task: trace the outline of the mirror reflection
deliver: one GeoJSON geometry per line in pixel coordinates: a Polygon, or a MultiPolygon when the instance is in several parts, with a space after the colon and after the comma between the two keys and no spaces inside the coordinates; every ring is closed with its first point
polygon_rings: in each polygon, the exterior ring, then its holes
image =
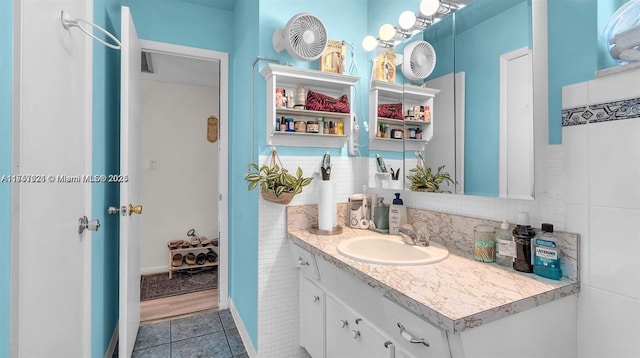
{"type": "Polygon", "coordinates": [[[413,36],[392,50],[400,61],[411,43],[425,39],[435,50],[437,60],[433,72],[424,80],[413,80],[402,74],[402,66],[396,66],[396,90],[403,92],[401,97],[391,91],[380,95],[382,85],[372,82],[369,107],[370,129],[370,186],[374,187],[451,193],[533,199],[533,143],[531,46],[531,5],[529,0],[475,0],[455,13],[426,28],[421,35],[413,36]],[[413,91],[421,86],[437,91],[429,104],[432,120],[425,135],[424,124],[412,122],[416,117],[413,91]],[[377,105],[403,103],[402,121],[388,123],[377,114],[377,105]],[[433,184],[416,185],[419,174],[430,174],[433,184]],[[397,181],[392,180],[390,167],[402,169],[397,181]],[[380,173],[377,157],[382,157],[388,173],[380,173]],[[419,170],[422,162],[425,170],[419,170]],[[378,90],[378,96],[371,95],[378,90]]]}

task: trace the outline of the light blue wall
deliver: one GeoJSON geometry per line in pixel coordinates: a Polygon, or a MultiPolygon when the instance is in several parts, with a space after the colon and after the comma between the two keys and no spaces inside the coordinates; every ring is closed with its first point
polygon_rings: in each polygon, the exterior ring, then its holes
{"type": "MultiPolygon", "coordinates": [[[[92,234],[92,338],[91,355],[96,358],[104,356],[115,328],[118,322],[119,250],[119,224],[117,215],[107,215],[106,208],[111,205],[119,205],[119,185],[114,183],[95,183],[92,188],[92,218],[98,219],[101,224],[100,230],[92,234]]],[[[94,42],[93,53],[93,164],[92,173],[96,175],[119,173],[119,132],[120,56],[119,51],[111,49],[94,42]]],[[[94,0],[94,22],[120,38],[120,0],[94,0]]]]}
{"type": "Polygon", "coordinates": [[[233,46],[231,33],[233,13],[229,11],[219,10],[185,1],[163,0],[123,0],[124,5],[130,7],[136,26],[138,37],[142,39],[226,52],[230,52],[233,46]]]}
{"type": "MultiPolygon", "coordinates": [[[[549,144],[558,144],[562,142],[561,118],[562,104],[562,87],[568,85],[593,79],[598,65],[597,44],[599,35],[597,31],[597,0],[572,0],[554,1],[548,1],[548,34],[549,80],[548,84],[549,90],[549,144]]],[[[611,0],[600,0],[606,2],[611,0]]]]}
{"type": "MultiPolygon", "coordinates": [[[[522,2],[461,33],[456,30],[455,58],[455,72],[465,72],[466,85],[465,90],[465,168],[464,172],[465,194],[492,196],[498,196],[499,154],[499,57],[504,54],[523,47],[530,47],[530,33],[526,24],[530,23],[530,10],[526,2],[522,2]]],[[[458,16],[456,16],[456,28],[458,28],[458,16]]]]}
{"type": "MultiPolygon", "coordinates": [[[[12,142],[11,138],[12,102],[12,42],[12,10],[12,0],[0,0],[0,54],[0,101],[0,176],[11,174],[11,148],[12,142]]],[[[10,184],[0,182],[0,246],[4,248],[0,253],[0,357],[9,357],[10,335],[11,260],[11,232],[10,228],[11,220],[11,199],[10,184]]]]}
{"type": "MultiPolygon", "coordinates": [[[[247,165],[251,160],[250,141],[258,142],[251,137],[249,129],[251,125],[250,105],[251,81],[251,64],[258,54],[258,18],[259,8],[257,0],[238,0],[233,15],[233,46],[231,60],[230,112],[229,169],[229,293],[255,348],[257,349],[258,315],[258,202],[256,193],[247,191],[244,179],[247,165]]],[[[255,82],[259,81],[260,76],[257,70],[253,72],[255,82]]],[[[255,138],[265,134],[256,132],[255,138]]]]}

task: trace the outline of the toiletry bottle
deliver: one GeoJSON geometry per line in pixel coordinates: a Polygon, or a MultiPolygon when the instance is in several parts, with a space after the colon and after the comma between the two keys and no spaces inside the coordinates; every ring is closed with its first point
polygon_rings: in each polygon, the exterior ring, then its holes
{"type": "Polygon", "coordinates": [[[391,234],[398,235],[400,227],[407,223],[407,217],[406,208],[403,204],[403,201],[400,197],[400,193],[395,193],[396,198],[395,198],[390,206],[389,211],[389,230],[391,234]]]}
{"type": "Polygon", "coordinates": [[[502,266],[508,267],[512,267],[514,258],[516,254],[515,244],[513,240],[512,233],[509,229],[511,229],[507,221],[504,219],[496,233],[496,263],[502,266]]]}
{"type": "Polygon", "coordinates": [[[376,205],[374,209],[374,224],[377,229],[382,230],[388,230],[389,226],[389,206],[384,203],[384,197],[378,197],[376,205]]]}
{"type": "Polygon", "coordinates": [[[387,173],[387,169],[383,158],[378,154],[376,154],[376,161],[379,174],[380,173],[387,173]]]}
{"type": "Polygon", "coordinates": [[[532,238],[535,236],[534,230],[530,227],[528,213],[522,212],[518,214],[518,219],[517,224],[513,231],[513,238],[516,245],[516,256],[512,267],[517,271],[532,273],[533,271],[531,245],[532,238]]]}
{"type": "MultiPolygon", "coordinates": [[[[551,238],[540,236],[535,237],[534,268],[534,273],[540,276],[556,280],[560,280],[562,276],[562,272],[560,266],[560,250],[555,241],[551,238]]],[[[548,233],[553,233],[553,225],[544,223],[542,226],[542,231],[548,233]]]]}

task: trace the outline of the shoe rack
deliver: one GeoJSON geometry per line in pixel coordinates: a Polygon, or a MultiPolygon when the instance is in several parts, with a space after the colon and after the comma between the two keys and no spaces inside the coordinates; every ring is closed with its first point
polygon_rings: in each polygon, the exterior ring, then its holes
{"type": "Polygon", "coordinates": [[[196,246],[191,246],[187,248],[183,248],[179,247],[174,249],[169,248],[169,262],[168,269],[169,279],[172,279],[173,272],[182,270],[207,267],[218,266],[219,262],[219,250],[217,245],[209,244],[205,246],[199,244],[196,246]],[[198,254],[203,253],[205,256],[205,262],[202,264],[187,264],[185,257],[190,253],[193,253],[197,259],[198,254]],[[216,254],[215,262],[210,262],[208,259],[207,254],[212,249],[216,254]],[[180,266],[174,266],[174,258],[177,254],[181,255],[180,266]]]}

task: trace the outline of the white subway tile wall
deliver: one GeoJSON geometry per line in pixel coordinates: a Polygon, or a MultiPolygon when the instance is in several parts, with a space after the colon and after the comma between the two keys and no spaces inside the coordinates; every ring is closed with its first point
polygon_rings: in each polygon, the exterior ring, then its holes
{"type": "MultiPolygon", "coordinates": [[[[298,296],[298,288],[297,271],[294,267],[286,233],[286,213],[285,206],[269,202],[259,198],[258,299],[258,350],[260,357],[289,357],[293,358],[308,357],[306,351],[299,347],[298,296]]],[[[362,191],[367,181],[367,158],[353,158],[332,156],[331,160],[332,170],[331,178],[336,184],[336,202],[346,202],[351,194],[362,191]]],[[[289,157],[280,155],[283,165],[292,172],[300,165],[306,178],[313,175],[314,179],[309,186],[303,188],[303,192],[295,197],[291,205],[318,204],[318,186],[321,157],[289,157]]],[[[266,163],[268,157],[260,156],[260,163],[266,163]]]]}
{"type": "Polygon", "coordinates": [[[580,125],[563,126],[563,145],[565,149],[565,176],[566,230],[581,234],[581,291],[578,302],[578,356],[582,358],[613,357],[640,357],[640,347],[636,342],[640,334],[637,318],[640,314],[640,262],[637,257],[640,248],[640,160],[640,69],[599,78],[595,80],[565,87],[563,91],[563,119],[567,119],[569,112],[575,120],[566,122],[580,125]]]}

